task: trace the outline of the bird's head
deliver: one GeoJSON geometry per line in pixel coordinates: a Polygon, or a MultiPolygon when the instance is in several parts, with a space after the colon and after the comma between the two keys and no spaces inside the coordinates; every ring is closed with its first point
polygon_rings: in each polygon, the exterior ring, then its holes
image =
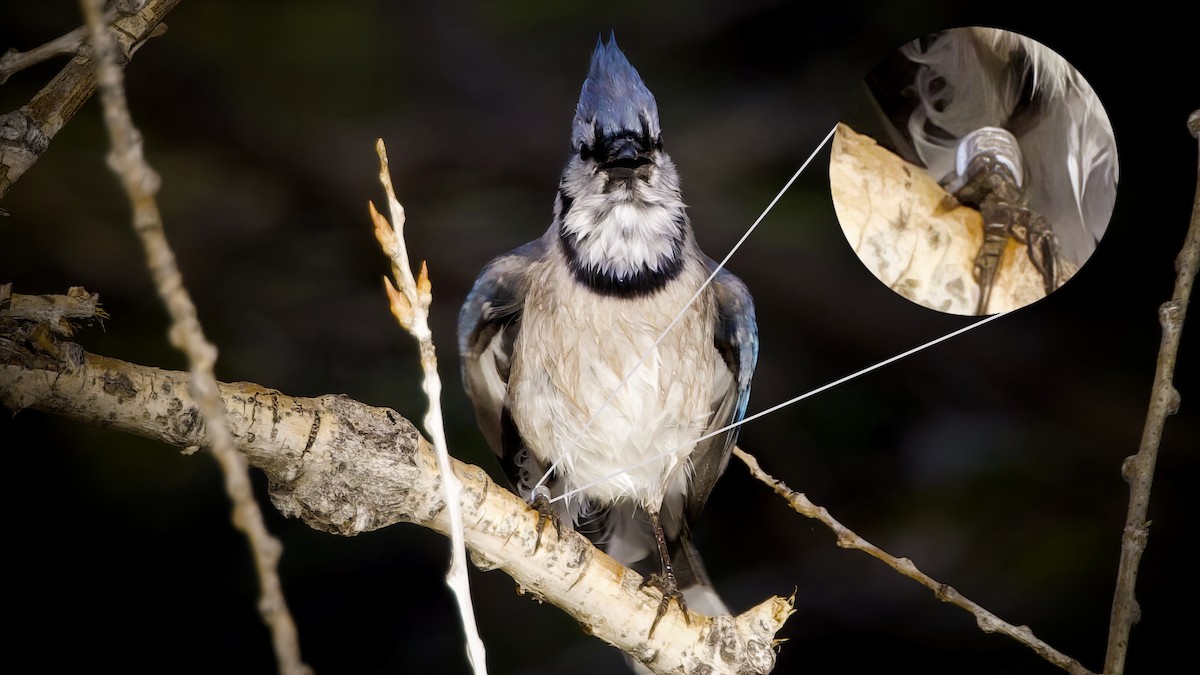
{"type": "Polygon", "coordinates": [[[561,240],[576,274],[597,289],[656,289],[678,272],[682,251],[689,232],[676,169],[664,150],[656,100],[611,35],[607,43],[597,42],[576,109],[572,129],[572,154],[564,171],[555,210],[561,240]]]}
{"type": "Polygon", "coordinates": [[[626,193],[631,199],[659,189],[678,192],[678,182],[674,167],[664,150],[656,100],[638,73],[617,45],[614,35],[606,43],[597,40],[588,75],[582,87],[573,122],[571,139],[573,155],[568,170],[581,188],[609,193],[626,193]]]}

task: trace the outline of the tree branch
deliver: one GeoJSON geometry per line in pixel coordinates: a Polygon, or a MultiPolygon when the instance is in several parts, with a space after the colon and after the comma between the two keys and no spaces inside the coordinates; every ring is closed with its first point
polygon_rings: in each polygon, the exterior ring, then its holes
{"type": "MultiPolygon", "coordinates": [[[[52,139],[92,95],[96,88],[95,68],[87,43],[74,44],[74,35],[85,29],[80,28],[36,50],[54,50],[74,45],[75,56],[30,102],[18,110],[0,115],[0,200],[12,186],[47,150],[52,139]]],[[[149,0],[135,13],[119,17],[107,31],[116,44],[116,61],[122,68],[146,40],[161,33],[165,26],[160,22],[181,0],[149,0]]],[[[4,77],[32,64],[32,61],[5,65],[4,77]]],[[[11,51],[3,59],[12,60],[11,51]]]]}
{"type": "Polygon", "coordinates": [[[400,325],[418,341],[421,363],[424,376],[423,388],[429,401],[429,408],[424,420],[425,428],[432,438],[440,475],[447,477],[442,483],[451,529],[451,562],[446,578],[458,604],[466,641],[469,661],[476,673],[486,674],[486,651],[478,631],[471,595],[466,563],[466,552],[461,511],[459,506],[462,487],[450,467],[450,457],[445,436],[441,404],[441,382],[437,367],[436,351],[428,321],[432,297],[432,289],[426,264],[422,263],[418,278],[413,277],[403,232],[405,213],[393,190],[385,145],[382,139],[377,139],[376,148],[380,161],[380,179],[385,191],[392,219],[390,223],[369,201],[369,209],[376,237],[383,251],[389,258],[399,290],[384,275],[384,285],[392,313],[400,325]]]}
{"type": "MultiPolygon", "coordinates": [[[[1180,253],[1176,260],[1176,279],[1172,299],[1160,306],[1159,313],[1162,334],[1148,412],[1137,454],[1127,458],[1122,466],[1122,475],[1130,485],[1130,499],[1123,533],[1119,567],[1112,609],[1104,672],[1109,675],[1123,674],[1131,627],[1139,615],[1135,592],[1139,564],[1149,536],[1149,523],[1146,519],[1157,456],[1166,417],[1175,413],[1180,405],[1180,396],[1172,382],[1186,311],[1200,260],[1200,157],[1198,157],[1197,185],[1190,225],[1180,253]]],[[[1200,109],[1189,115],[1188,128],[1193,137],[1200,139],[1200,109]]]]}
{"type": "MultiPolygon", "coordinates": [[[[85,26],[81,26],[38,47],[22,52],[12,47],[0,57],[0,86],[6,83],[11,75],[55,57],[77,53],[83,48],[89,29],[85,26]]],[[[102,19],[105,24],[111,23],[118,14],[118,7],[112,6],[105,11],[102,19]]]]}
{"type": "Polygon", "coordinates": [[[306,675],[312,671],[301,659],[297,631],[284,597],[277,569],[283,546],[268,532],[250,483],[246,461],[234,445],[213,370],[218,350],[205,338],[197,313],[165,235],[156,197],[160,179],[144,158],[141,133],[134,127],[126,102],[122,69],[117,65],[116,44],[102,18],[103,0],[80,0],[90,32],[100,98],[112,146],[109,163],[123,185],[132,206],[132,224],[143,245],[148,266],[161,299],[171,318],[170,341],[187,356],[192,375],[188,384],[209,433],[209,444],[224,476],[225,488],[233,504],[232,520],[235,527],[243,532],[249,543],[260,586],[259,612],[270,630],[279,672],[289,675],[306,675]]]}
{"type": "Polygon", "coordinates": [[[805,494],[792,490],[785,483],[762,470],[755,457],[736,447],[733,453],[745,463],[753,476],[770,487],[788,502],[793,509],[802,515],[822,522],[836,534],[838,547],[863,551],[933,591],[936,598],[964,609],[973,614],[981,631],[1002,633],[1027,646],[1051,663],[1074,675],[1096,675],[1076,660],[1058,651],[1035,636],[1027,626],[1013,626],[964,596],[951,586],[938,582],[919,570],[910,559],[894,557],[864,539],[838,521],[823,507],[819,507],[809,500],[805,494]]]}
{"type": "MultiPolygon", "coordinates": [[[[410,422],[390,409],[368,406],[343,396],[292,397],[253,383],[217,383],[235,447],[267,475],[272,503],[286,515],[299,518],[315,529],[348,536],[402,522],[414,523],[447,534],[450,526],[433,449],[410,422]]],[[[642,578],[594,547],[584,536],[565,529],[562,537],[545,537],[535,553],[536,513],[509,491],[493,483],[482,469],[452,460],[453,470],[464,486],[461,498],[466,543],[478,568],[503,570],[528,592],[563,609],[591,634],[619,648],[659,673],[767,673],[775,664],[775,635],[792,612],[792,601],[776,596],[736,617],[705,617],[692,612],[689,626],[677,612],[664,617],[652,639],[646,637],[657,606],[657,596],[640,588],[642,578]]],[[[89,354],[70,342],[57,343],[59,359],[31,344],[32,324],[24,323],[19,331],[0,322],[0,337],[9,341],[18,352],[0,351],[0,403],[13,410],[36,409],[93,425],[151,438],[179,447],[210,445],[211,434],[189,390],[193,378],[183,372],[162,370],[89,354]]]]}

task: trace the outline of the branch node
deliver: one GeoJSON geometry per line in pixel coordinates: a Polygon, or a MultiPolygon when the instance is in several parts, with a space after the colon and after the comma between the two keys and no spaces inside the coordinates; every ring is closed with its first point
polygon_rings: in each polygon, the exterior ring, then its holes
{"type": "Polygon", "coordinates": [[[1120,470],[1123,479],[1128,483],[1132,483],[1137,473],[1137,465],[1138,455],[1132,455],[1126,457],[1122,462],[1120,470]]]}

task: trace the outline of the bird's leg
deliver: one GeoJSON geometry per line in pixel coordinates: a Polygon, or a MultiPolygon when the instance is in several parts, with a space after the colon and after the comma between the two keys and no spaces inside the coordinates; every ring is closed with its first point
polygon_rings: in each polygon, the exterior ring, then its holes
{"type": "Polygon", "coordinates": [[[652,637],[657,625],[665,614],[672,599],[676,601],[684,616],[685,623],[691,624],[686,603],[684,598],[678,587],[672,568],[665,536],[662,529],[658,511],[649,511],[649,516],[653,527],[660,558],[662,569],[661,574],[653,574],[642,582],[641,587],[651,586],[660,590],[662,597],[654,620],[649,631],[648,638],[652,637]]]}
{"type": "Polygon", "coordinates": [[[975,314],[983,314],[987,308],[1000,258],[1008,239],[1008,229],[1004,223],[985,220],[984,225],[984,241],[974,261],[973,274],[980,288],[980,293],[975,314]]]}
{"type": "Polygon", "coordinates": [[[984,241],[974,263],[974,275],[981,288],[976,314],[986,313],[999,261],[1009,236],[1026,244],[1031,261],[1042,276],[1044,288],[1047,295],[1057,287],[1057,240],[1044,217],[1022,205],[1023,193],[1011,164],[989,151],[984,151],[972,158],[966,169],[967,180],[954,195],[959,201],[976,206],[982,215],[984,223],[984,241]]]}
{"type": "Polygon", "coordinates": [[[981,314],[986,310],[1000,258],[1009,236],[1026,245],[1029,259],[1042,277],[1045,295],[1049,295],[1058,286],[1057,257],[1057,239],[1043,216],[1025,207],[1006,201],[1009,191],[1002,189],[988,194],[978,206],[984,221],[984,241],[976,257],[974,271],[976,279],[980,285],[980,298],[976,313],[981,314]]]}
{"type": "Polygon", "coordinates": [[[553,523],[557,537],[561,537],[561,521],[551,502],[550,490],[544,485],[538,485],[534,491],[531,507],[538,511],[537,526],[537,536],[535,542],[534,553],[539,549],[543,531],[547,522],[553,523]]]}
{"type": "Polygon", "coordinates": [[[1042,277],[1046,295],[1050,294],[1058,285],[1057,256],[1057,239],[1044,217],[1028,209],[1019,209],[1015,216],[1011,232],[1016,239],[1026,244],[1030,260],[1042,277]]]}

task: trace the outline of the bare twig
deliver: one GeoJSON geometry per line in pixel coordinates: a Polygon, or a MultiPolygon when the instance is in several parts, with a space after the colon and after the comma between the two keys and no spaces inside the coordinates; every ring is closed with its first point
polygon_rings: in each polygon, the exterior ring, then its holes
{"type": "MultiPolygon", "coordinates": [[[[292,397],[254,383],[217,384],[237,448],[267,475],[271,499],[280,511],[322,531],[349,536],[406,521],[447,534],[451,527],[438,462],[431,447],[410,422],[390,409],[368,406],[343,396],[292,397]]],[[[537,514],[520,498],[489,480],[485,471],[450,459],[453,472],[463,483],[462,503],[465,538],[477,567],[503,570],[530,596],[556,605],[581,624],[584,631],[623,650],[657,672],[716,675],[770,672],[775,662],[775,636],[792,612],[791,600],[774,596],[738,616],[704,617],[692,611],[689,624],[677,613],[664,618],[651,639],[646,632],[657,608],[657,596],[641,590],[642,578],[594,547],[587,539],[571,530],[543,541],[534,553],[537,514]]],[[[59,357],[21,341],[19,335],[0,325],[0,340],[13,339],[24,351],[7,359],[0,352],[0,405],[16,410],[31,408],[117,431],[140,435],[183,448],[213,443],[213,428],[202,423],[189,373],[163,370],[89,354],[71,342],[58,342],[59,357]]]]}
{"type": "Polygon", "coordinates": [[[51,331],[70,338],[75,333],[72,321],[100,319],[105,319],[109,316],[100,306],[97,293],[89,293],[82,287],[71,287],[65,295],[31,295],[11,293],[11,284],[4,284],[0,289],[0,320],[7,319],[45,323],[51,331]]]}
{"type": "MultiPolygon", "coordinates": [[[[96,87],[95,67],[86,46],[82,46],[71,61],[27,104],[18,110],[0,115],[0,200],[4,197],[13,184],[41,157],[54,137],[92,95],[96,87]]],[[[122,68],[142,44],[151,37],[160,34],[164,26],[161,21],[181,0],[148,0],[136,13],[120,16],[107,32],[116,43],[116,61],[122,68]]]]}
{"type": "Polygon", "coordinates": [[[164,232],[156,200],[159,178],[143,157],[141,136],[133,124],[126,104],[122,69],[116,64],[116,45],[102,18],[103,0],[80,0],[90,31],[105,122],[114,147],[108,161],[122,182],[132,204],[134,229],[140,236],[157,290],[171,317],[170,341],[187,355],[193,375],[189,383],[209,432],[212,450],[224,474],[226,489],[233,503],[233,522],[248,538],[261,585],[260,612],[271,631],[280,673],[299,674],[311,672],[301,659],[295,626],[286,605],[276,567],[283,547],[267,530],[251,487],[246,459],[235,448],[212,368],[217,356],[216,348],[206,340],[164,232]]]}
{"type": "Polygon", "coordinates": [[[957,606],[971,613],[981,630],[1006,635],[1022,643],[1051,663],[1074,675],[1095,675],[1079,662],[1063,654],[1036,637],[1027,626],[1014,626],[1000,619],[950,586],[937,581],[922,572],[907,558],[897,558],[868,542],[833,518],[827,510],[812,503],[805,494],[792,490],[784,483],[762,470],[755,457],[736,447],[733,452],[746,464],[754,477],[766,484],[787,501],[792,508],[800,514],[820,521],[836,534],[838,547],[863,551],[933,591],[937,599],[957,606]]]}
{"type": "Polygon", "coordinates": [[[440,404],[441,384],[432,336],[428,323],[428,311],[432,301],[431,286],[426,265],[422,262],[419,277],[414,279],[409,262],[403,231],[405,219],[404,210],[394,194],[384,142],[379,138],[376,148],[380,161],[380,180],[384,187],[392,220],[391,225],[376,209],[373,203],[369,205],[376,236],[384,252],[392,261],[392,273],[401,290],[396,289],[385,275],[384,282],[392,313],[400,324],[417,339],[424,376],[423,388],[429,401],[429,408],[423,423],[434,444],[451,526],[452,557],[446,580],[458,603],[468,649],[468,658],[476,673],[486,673],[486,655],[484,645],[479,635],[471,598],[460,502],[463,486],[451,470],[440,404]]]}
{"type": "MultiPolygon", "coordinates": [[[[0,57],[0,85],[5,84],[11,75],[55,57],[79,52],[87,37],[88,27],[81,26],[38,47],[22,52],[14,48],[10,49],[0,57]]],[[[117,15],[117,8],[111,7],[103,13],[103,22],[109,24],[117,15]]]]}
{"type": "MultiPolygon", "coordinates": [[[[1189,228],[1181,251],[1176,261],[1176,280],[1172,298],[1160,307],[1159,314],[1162,334],[1148,412],[1137,454],[1127,458],[1122,466],[1122,474],[1130,486],[1130,499],[1123,533],[1119,567],[1112,609],[1104,672],[1108,675],[1123,674],[1131,628],[1139,613],[1135,592],[1139,564],[1149,536],[1149,523],[1146,519],[1156,460],[1166,417],[1177,412],[1181,397],[1172,382],[1186,311],[1200,260],[1200,159],[1198,159],[1196,194],[1189,228]]],[[[1188,129],[1194,137],[1200,138],[1200,109],[1189,116],[1188,129]]]]}

